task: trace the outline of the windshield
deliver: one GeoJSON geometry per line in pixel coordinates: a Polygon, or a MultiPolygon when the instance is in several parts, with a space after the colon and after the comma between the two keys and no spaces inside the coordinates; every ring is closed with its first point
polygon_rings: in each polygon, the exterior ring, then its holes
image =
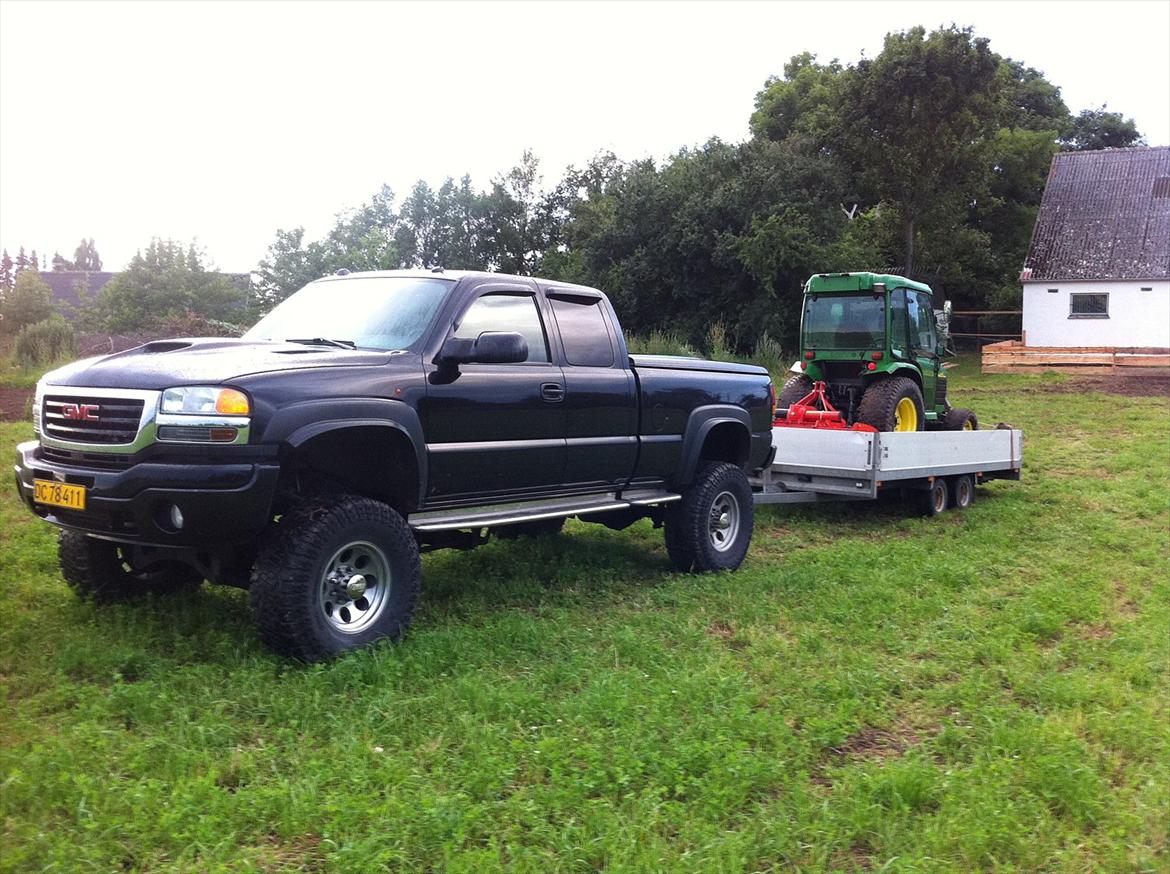
{"type": "Polygon", "coordinates": [[[884,347],[885,329],[885,304],[883,296],[861,295],[819,295],[807,295],[803,320],[803,345],[805,349],[822,350],[848,350],[884,347]]]}
{"type": "Polygon", "coordinates": [[[262,319],[243,336],[247,339],[285,340],[381,350],[403,350],[418,340],[453,284],[451,280],[376,276],[314,281],[288,298],[262,319]]]}

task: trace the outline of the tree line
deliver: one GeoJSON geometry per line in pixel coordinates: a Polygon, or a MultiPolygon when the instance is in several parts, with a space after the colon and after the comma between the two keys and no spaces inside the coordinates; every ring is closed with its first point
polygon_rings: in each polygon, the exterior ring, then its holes
{"type": "MultiPolygon", "coordinates": [[[[1133,121],[1105,107],[1070,113],[1056,84],[1023,62],[999,55],[971,29],[951,26],[929,32],[919,27],[887,35],[879,55],[849,63],[797,54],[757,92],[747,140],[682,148],[664,160],[626,160],[606,151],[546,184],[537,156],[526,150],[519,163],[480,188],[467,176],[446,178],[437,188],[420,179],[401,200],[385,185],[368,202],[339,215],[324,238],[308,241],[303,228],[280,229],[255,270],[251,298],[246,301],[193,248],[155,239],[87,307],[90,324],[109,330],[131,329],[184,312],[244,325],[313,279],[337,271],[440,266],[542,276],[596,286],[610,293],[628,331],[644,334],[666,327],[686,341],[702,343],[713,323],[721,325],[732,348],[748,352],[763,333],[790,344],[797,330],[801,283],[811,273],[874,268],[926,281],[961,308],[1017,308],[1020,300],[1018,277],[1054,152],[1120,147],[1144,143],[1133,121]]],[[[54,269],[101,269],[91,239],[68,261],[55,254],[54,269]]],[[[2,290],[20,270],[4,266],[2,290]]]]}

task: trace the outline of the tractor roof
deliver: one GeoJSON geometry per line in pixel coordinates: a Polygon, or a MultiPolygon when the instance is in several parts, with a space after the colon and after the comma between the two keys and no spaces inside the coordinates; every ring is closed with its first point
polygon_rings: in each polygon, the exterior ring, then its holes
{"type": "Polygon", "coordinates": [[[805,293],[853,292],[872,291],[875,284],[884,284],[887,289],[902,287],[918,290],[930,294],[934,294],[928,285],[895,275],[866,272],[852,272],[850,273],[836,273],[814,274],[808,281],[805,287],[805,293]]]}

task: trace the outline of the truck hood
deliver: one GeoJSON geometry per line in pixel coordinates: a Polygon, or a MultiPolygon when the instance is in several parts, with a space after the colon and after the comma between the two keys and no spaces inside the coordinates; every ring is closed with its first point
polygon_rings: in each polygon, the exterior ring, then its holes
{"type": "Polygon", "coordinates": [[[225,383],[247,375],[308,368],[365,366],[385,364],[400,353],[313,346],[276,341],[193,338],[152,342],[123,352],[81,360],[46,374],[44,381],[51,385],[158,390],[180,385],[213,384],[225,383]]]}

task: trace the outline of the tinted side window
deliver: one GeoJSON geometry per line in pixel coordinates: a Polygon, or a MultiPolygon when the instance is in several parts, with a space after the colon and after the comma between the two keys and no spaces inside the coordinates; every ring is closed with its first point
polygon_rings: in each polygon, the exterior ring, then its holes
{"type": "Polygon", "coordinates": [[[612,367],[615,360],[613,348],[599,300],[571,300],[552,297],[550,301],[561,336],[567,364],[579,366],[612,367]]]}
{"type": "Polygon", "coordinates": [[[550,360],[547,343],[540,315],[534,296],[529,294],[487,294],[475,300],[465,312],[453,333],[456,338],[476,339],[484,331],[519,332],[528,341],[528,362],[546,362],[550,360]]]}
{"type": "Polygon", "coordinates": [[[891,294],[890,337],[890,348],[903,352],[908,349],[907,312],[907,293],[905,289],[897,289],[891,294]]]}

